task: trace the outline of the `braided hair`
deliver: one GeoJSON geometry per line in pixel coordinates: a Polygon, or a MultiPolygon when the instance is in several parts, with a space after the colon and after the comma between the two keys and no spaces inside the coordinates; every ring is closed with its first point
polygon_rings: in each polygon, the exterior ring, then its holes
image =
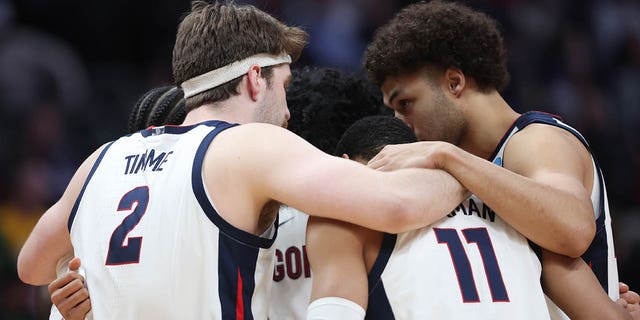
{"type": "Polygon", "coordinates": [[[185,108],[185,103],[183,91],[179,88],[174,86],[164,86],[156,88],[150,90],[140,97],[130,113],[127,126],[127,132],[132,133],[153,126],[160,126],[169,124],[176,125],[181,123],[184,119],[186,115],[185,108]]]}

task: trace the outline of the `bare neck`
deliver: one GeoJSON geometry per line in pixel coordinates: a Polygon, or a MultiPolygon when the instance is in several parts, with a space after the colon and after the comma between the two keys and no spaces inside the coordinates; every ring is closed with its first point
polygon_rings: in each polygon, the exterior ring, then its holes
{"type": "Polygon", "coordinates": [[[210,120],[219,120],[231,123],[237,123],[242,124],[256,122],[255,117],[255,102],[242,96],[234,96],[227,99],[227,100],[215,103],[202,105],[188,112],[182,125],[191,125],[210,120]]]}
{"type": "Polygon", "coordinates": [[[482,93],[477,91],[473,91],[468,93],[465,99],[465,117],[467,121],[467,126],[466,131],[459,144],[462,149],[482,158],[487,159],[492,155],[495,149],[507,130],[519,116],[508,104],[496,90],[489,93],[482,93]]]}

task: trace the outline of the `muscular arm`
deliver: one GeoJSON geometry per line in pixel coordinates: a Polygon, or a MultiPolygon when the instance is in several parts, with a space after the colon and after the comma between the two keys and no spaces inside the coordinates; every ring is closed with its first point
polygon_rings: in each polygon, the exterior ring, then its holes
{"type": "Polygon", "coordinates": [[[307,226],[307,251],[311,267],[313,271],[313,284],[310,302],[325,297],[337,297],[346,299],[356,303],[366,310],[368,298],[368,289],[367,270],[364,258],[364,239],[358,231],[361,227],[334,220],[315,217],[310,217],[307,226]]]}
{"type": "Polygon", "coordinates": [[[584,320],[631,319],[631,315],[610,299],[587,264],[580,258],[571,258],[543,250],[542,266],[543,264],[542,279],[545,292],[570,318],[584,320]]]}
{"type": "Polygon", "coordinates": [[[595,233],[594,215],[589,192],[593,178],[591,173],[593,169],[589,154],[578,140],[562,129],[534,124],[515,135],[508,144],[504,156],[504,167],[498,166],[452,145],[440,142],[421,142],[410,145],[389,147],[369,163],[375,167],[390,168],[407,165],[444,169],[455,177],[466,187],[486,203],[507,222],[526,237],[546,249],[572,257],[579,257],[589,246],[595,233]],[[402,163],[402,158],[412,158],[409,162],[402,163]]]}
{"type": "Polygon", "coordinates": [[[33,285],[45,285],[56,279],[56,266],[60,258],[73,254],[73,250],[68,229],[68,218],[83,185],[88,173],[102,150],[104,146],[91,155],[80,167],[74,175],[60,200],[47,210],[41,217],[29,236],[19,253],[17,266],[19,278],[24,282],[33,285]]]}
{"type": "Polygon", "coordinates": [[[241,194],[245,189],[249,193],[245,197],[260,206],[270,200],[275,200],[299,209],[311,215],[342,220],[376,230],[391,232],[400,232],[425,226],[448,214],[463,199],[466,190],[450,175],[440,170],[414,169],[399,170],[395,172],[380,172],[349,160],[327,155],[293,134],[278,127],[261,124],[250,124],[227,130],[213,142],[224,154],[214,152],[211,158],[224,157],[227,163],[233,159],[228,175],[215,177],[227,181],[233,176],[233,184],[225,187],[236,189],[236,194],[241,194]],[[252,141],[252,145],[238,145],[237,141],[252,141]]]}

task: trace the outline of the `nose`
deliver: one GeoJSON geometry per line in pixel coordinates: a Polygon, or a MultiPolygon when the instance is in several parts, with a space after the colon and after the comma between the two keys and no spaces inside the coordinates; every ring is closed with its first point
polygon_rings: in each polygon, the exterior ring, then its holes
{"type": "Polygon", "coordinates": [[[290,109],[289,111],[288,106],[285,105],[285,119],[287,122],[290,118],[290,109]]]}

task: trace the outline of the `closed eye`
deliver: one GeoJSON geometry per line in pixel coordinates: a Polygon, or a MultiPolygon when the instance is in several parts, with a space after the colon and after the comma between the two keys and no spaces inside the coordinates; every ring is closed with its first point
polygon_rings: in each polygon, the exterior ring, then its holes
{"type": "Polygon", "coordinates": [[[413,101],[412,101],[408,99],[398,99],[396,106],[397,104],[396,110],[400,113],[405,113],[409,107],[411,107],[413,101]]]}

